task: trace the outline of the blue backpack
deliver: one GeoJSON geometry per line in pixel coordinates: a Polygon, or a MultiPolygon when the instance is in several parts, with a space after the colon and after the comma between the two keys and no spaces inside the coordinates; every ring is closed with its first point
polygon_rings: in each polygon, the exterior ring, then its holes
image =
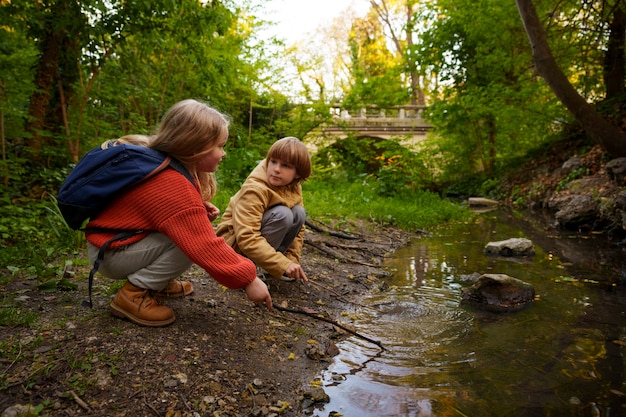
{"type": "Polygon", "coordinates": [[[123,144],[106,148],[96,147],[83,156],[63,183],[57,196],[57,203],[64,220],[72,229],[79,230],[87,219],[94,218],[111,202],[122,192],[170,166],[182,173],[193,183],[193,179],[180,162],[159,151],[143,146],[123,144]]]}
{"type": "Polygon", "coordinates": [[[194,180],[181,163],[162,152],[143,146],[122,144],[104,148],[96,147],[83,156],[65,180],[60,188],[57,198],[57,204],[62,215],[67,224],[73,229],[87,231],[118,232],[114,237],[106,242],[100,249],[89,278],[89,301],[82,304],[92,307],[91,297],[93,278],[98,269],[106,250],[112,242],[126,239],[136,234],[146,232],[142,230],[121,230],[81,229],[86,220],[94,218],[105,209],[107,205],[123,192],[166,168],[171,167],[182,173],[194,184],[194,180]]]}

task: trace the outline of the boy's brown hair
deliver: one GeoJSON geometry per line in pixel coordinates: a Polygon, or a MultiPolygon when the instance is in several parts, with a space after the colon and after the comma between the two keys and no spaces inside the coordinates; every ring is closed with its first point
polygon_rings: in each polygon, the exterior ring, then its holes
{"type": "Polygon", "coordinates": [[[285,137],[275,142],[269,149],[266,160],[277,159],[292,165],[296,168],[296,172],[298,177],[297,182],[304,182],[311,176],[311,159],[307,148],[297,137],[285,137]]]}

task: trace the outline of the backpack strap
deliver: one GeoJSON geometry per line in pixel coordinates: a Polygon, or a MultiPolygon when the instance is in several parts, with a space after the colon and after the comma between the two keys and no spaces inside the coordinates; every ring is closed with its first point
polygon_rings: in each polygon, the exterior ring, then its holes
{"type": "Polygon", "coordinates": [[[92,295],[93,280],[95,275],[98,270],[100,265],[104,258],[105,252],[112,243],[118,241],[124,240],[129,238],[133,236],[145,232],[142,230],[137,230],[135,231],[124,231],[119,233],[112,238],[105,242],[99,250],[96,260],[94,261],[94,265],[90,272],[89,277],[88,285],[89,297],[89,301],[83,301],[82,305],[85,307],[93,308],[92,295]]]}
{"type": "Polygon", "coordinates": [[[195,184],[195,180],[187,170],[181,162],[174,158],[168,156],[169,160],[169,166],[185,176],[192,184],[195,184]]]}

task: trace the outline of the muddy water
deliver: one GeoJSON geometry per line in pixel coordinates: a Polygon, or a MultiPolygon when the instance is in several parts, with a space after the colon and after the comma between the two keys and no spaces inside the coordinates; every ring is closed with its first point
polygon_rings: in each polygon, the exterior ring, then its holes
{"type": "Polygon", "coordinates": [[[626,249],[605,244],[607,238],[593,235],[582,238],[556,234],[539,219],[497,211],[481,214],[474,223],[449,226],[416,240],[395,254],[387,265],[392,274],[387,280],[388,288],[367,297],[363,302],[366,306],[349,311],[343,318],[363,334],[382,343],[386,350],[361,339],[351,338],[339,344],[340,354],[322,376],[323,386],[332,401],[312,414],[326,417],[334,411],[346,417],[391,416],[626,416],[626,249]],[[474,273],[505,273],[532,284],[538,296],[531,306],[519,312],[502,314],[482,312],[460,305],[461,289],[466,284],[461,277],[474,273]],[[534,241],[536,254],[529,258],[501,258],[484,255],[483,250],[487,242],[503,240],[513,237],[525,237],[534,241]]]}

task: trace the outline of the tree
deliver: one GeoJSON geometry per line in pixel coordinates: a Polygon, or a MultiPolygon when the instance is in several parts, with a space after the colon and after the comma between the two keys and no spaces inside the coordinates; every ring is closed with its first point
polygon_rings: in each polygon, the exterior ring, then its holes
{"type": "Polygon", "coordinates": [[[417,0],[370,0],[371,7],[376,13],[396,53],[401,56],[405,65],[405,73],[409,81],[411,105],[425,105],[424,84],[424,75],[421,71],[417,57],[414,53],[414,38],[424,26],[424,21],[428,19],[427,15],[421,12],[427,9],[425,2],[417,0]]]}
{"type": "Polygon", "coordinates": [[[427,160],[437,161],[437,167],[442,173],[441,180],[450,181],[475,173],[490,177],[510,159],[523,154],[529,148],[547,140],[558,121],[563,119],[564,112],[546,87],[536,82],[534,74],[528,70],[532,59],[527,49],[527,40],[513,4],[495,0],[476,2],[469,0],[438,0],[436,9],[429,13],[439,16],[422,34],[416,42],[414,53],[422,66],[436,75],[438,82],[429,91],[430,103],[426,111],[427,120],[436,127],[429,140],[427,160]]]}
{"type": "MultiPolygon", "coordinates": [[[[613,156],[626,156],[626,135],[616,126],[612,124],[605,118],[575,90],[565,74],[558,66],[548,43],[546,35],[532,0],[515,0],[532,48],[533,57],[537,70],[559,99],[563,103],[582,126],[585,132],[613,156]]],[[[624,28],[624,5],[622,1],[618,1],[614,10],[612,31],[610,37],[608,57],[606,63],[615,63],[615,66],[608,65],[605,79],[610,83],[606,93],[614,95],[623,90],[624,28]],[[622,79],[617,81],[617,87],[610,81],[616,79],[612,71],[622,79]]]]}
{"type": "Polygon", "coordinates": [[[35,162],[40,160],[42,150],[45,145],[46,130],[55,130],[53,126],[64,126],[67,132],[67,120],[65,112],[67,101],[72,94],[73,83],[78,79],[78,70],[76,64],[80,58],[85,27],[87,19],[81,9],[81,4],[74,0],[55,1],[37,8],[24,7],[29,13],[25,19],[33,19],[29,29],[32,38],[37,40],[40,57],[36,70],[34,84],[35,88],[30,100],[29,117],[26,130],[29,134],[27,142],[35,162]],[[51,108],[50,104],[53,94],[58,94],[58,100],[51,108]]]}
{"type": "Polygon", "coordinates": [[[230,114],[238,122],[231,125],[236,134],[239,120],[248,121],[249,107],[261,86],[260,77],[264,65],[259,55],[252,56],[248,42],[251,36],[253,17],[244,15],[244,7],[231,11],[221,2],[200,2],[196,0],[139,2],[88,0],[51,0],[33,7],[32,1],[16,0],[0,8],[0,16],[7,26],[24,34],[40,52],[35,66],[37,70],[36,87],[29,101],[29,115],[24,118],[28,147],[34,164],[63,166],[69,160],[63,150],[68,149],[71,160],[76,161],[86,146],[91,146],[99,140],[130,132],[145,133],[156,124],[165,109],[178,100],[189,97],[202,99],[230,114]],[[72,39],[72,49],[62,46],[72,39]]]}
{"type": "Polygon", "coordinates": [[[351,61],[352,84],[351,89],[344,99],[346,107],[358,109],[367,105],[378,105],[384,107],[407,103],[408,90],[403,79],[403,68],[400,55],[389,50],[386,41],[381,24],[376,13],[371,11],[365,18],[356,19],[353,23],[349,41],[351,61]]]}
{"type": "Polygon", "coordinates": [[[11,178],[19,178],[21,172],[24,168],[24,159],[18,157],[19,151],[23,146],[24,127],[23,121],[27,113],[27,106],[28,98],[32,93],[32,84],[22,81],[32,75],[32,68],[37,58],[37,52],[26,40],[21,32],[10,30],[6,27],[0,30],[0,122],[1,174],[3,178],[2,183],[7,187],[11,178]]]}

